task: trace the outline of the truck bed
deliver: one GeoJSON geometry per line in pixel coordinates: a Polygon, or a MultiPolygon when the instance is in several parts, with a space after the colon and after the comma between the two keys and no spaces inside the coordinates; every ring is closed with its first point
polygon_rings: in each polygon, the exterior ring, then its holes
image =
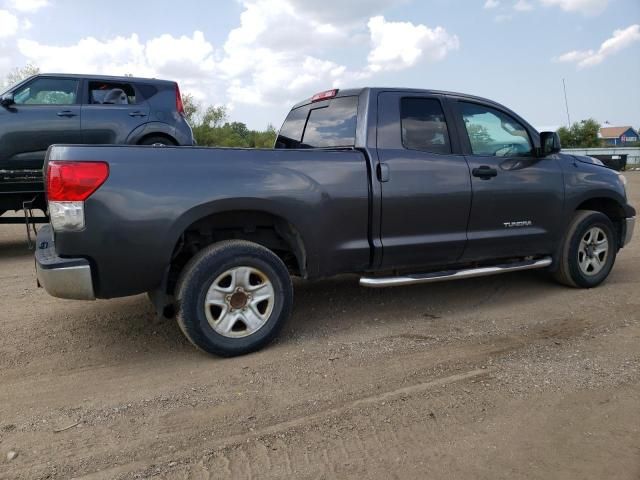
{"type": "Polygon", "coordinates": [[[95,278],[101,279],[96,286],[96,297],[105,298],[135,294],[158,288],[181,237],[193,222],[221,212],[258,211],[286,221],[308,255],[305,259],[305,275],[312,278],[347,271],[365,271],[370,265],[369,217],[369,167],[364,153],[353,149],[283,150],[229,149],[224,148],[117,146],[54,146],[49,150],[48,160],[87,161],[103,161],[109,163],[109,178],[85,203],[86,227],[82,232],[56,234],[56,250],[61,257],[85,256],[90,251],[95,278]]]}

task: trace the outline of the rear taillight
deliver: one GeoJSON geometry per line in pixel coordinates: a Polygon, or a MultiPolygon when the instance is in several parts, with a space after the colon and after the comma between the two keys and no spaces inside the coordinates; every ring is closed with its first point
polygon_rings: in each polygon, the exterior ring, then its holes
{"type": "Polygon", "coordinates": [[[176,106],[176,108],[179,114],[184,116],[185,115],[185,111],[183,102],[178,84],[176,82],[175,86],[176,106]]]}
{"type": "Polygon", "coordinates": [[[46,181],[46,189],[51,221],[54,230],[61,231],[79,230],[84,228],[84,201],[100,187],[107,180],[109,173],[109,165],[103,162],[67,162],[52,161],[47,164],[46,181]]]}
{"type": "Polygon", "coordinates": [[[48,163],[47,168],[47,196],[50,201],[83,201],[86,199],[105,182],[109,174],[109,168],[107,163],[101,162],[63,162],[53,161],[48,163]]]}

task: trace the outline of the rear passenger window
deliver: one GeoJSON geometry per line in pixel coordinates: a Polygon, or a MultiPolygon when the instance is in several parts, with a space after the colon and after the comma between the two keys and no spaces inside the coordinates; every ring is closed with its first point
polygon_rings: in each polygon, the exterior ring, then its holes
{"type": "Polygon", "coordinates": [[[439,100],[422,98],[402,98],[401,103],[401,119],[402,139],[404,148],[442,154],[447,154],[451,153],[450,141],[446,122],[443,110],[439,100]]]}
{"type": "Polygon", "coordinates": [[[97,81],[91,81],[89,84],[89,104],[108,105],[125,105],[137,103],[136,98],[136,93],[134,88],[131,84],[125,83],[117,83],[97,81]]]}

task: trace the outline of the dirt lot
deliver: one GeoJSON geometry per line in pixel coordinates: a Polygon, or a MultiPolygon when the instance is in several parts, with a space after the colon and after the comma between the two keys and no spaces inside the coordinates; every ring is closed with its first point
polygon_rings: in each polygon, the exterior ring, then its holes
{"type": "MultiPolygon", "coordinates": [[[[23,227],[1,226],[0,235],[0,479],[120,479],[156,477],[170,479],[256,478],[337,479],[441,478],[640,479],[640,233],[621,254],[607,284],[595,290],[571,290],[550,282],[541,273],[529,272],[466,281],[373,291],[360,288],[354,276],[308,284],[296,283],[295,313],[278,342],[261,352],[237,359],[212,358],[196,351],[183,338],[174,322],[156,320],[145,296],[84,303],[54,299],[35,287],[32,254],[26,250],[23,227]]],[[[640,173],[628,174],[634,205],[640,206],[640,173]]]]}

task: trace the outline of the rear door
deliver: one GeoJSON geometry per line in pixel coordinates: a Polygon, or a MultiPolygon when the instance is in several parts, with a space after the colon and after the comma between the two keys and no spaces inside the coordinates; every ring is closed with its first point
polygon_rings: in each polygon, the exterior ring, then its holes
{"type": "Polygon", "coordinates": [[[471,187],[468,167],[464,156],[460,154],[457,136],[452,131],[453,121],[446,108],[446,99],[439,95],[401,92],[382,92],[378,98],[378,125],[377,148],[379,163],[377,174],[382,194],[381,239],[383,246],[382,268],[411,268],[452,263],[461,258],[466,242],[466,231],[471,202],[471,187]]]}
{"type": "Polygon", "coordinates": [[[82,144],[82,137],[80,128],[81,118],[81,111],[79,103],[79,91],[80,83],[79,79],[47,76],[39,76],[13,90],[15,103],[6,109],[0,117],[0,160],[3,168],[12,169],[38,169],[42,167],[46,151],[50,145],[57,143],[82,144]]]}
{"type": "Polygon", "coordinates": [[[150,110],[149,105],[133,82],[114,82],[95,79],[86,81],[84,100],[82,108],[82,133],[85,144],[125,144],[130,134],[138,127],[148,122],[150,110]]]}
{"type": "Polygon", "coordinates": [[[536,157],[533,137],[537,133],[505,109],[493,104],[463,99],[452,99],[464,149],[472,175],[473,202],[469,219],[468,241],[463,260],[471,261],[551,253],[561,229],[561,218],[564,193],[564,183],[560,167],[553,156],[542,158],[536,157]]]}

